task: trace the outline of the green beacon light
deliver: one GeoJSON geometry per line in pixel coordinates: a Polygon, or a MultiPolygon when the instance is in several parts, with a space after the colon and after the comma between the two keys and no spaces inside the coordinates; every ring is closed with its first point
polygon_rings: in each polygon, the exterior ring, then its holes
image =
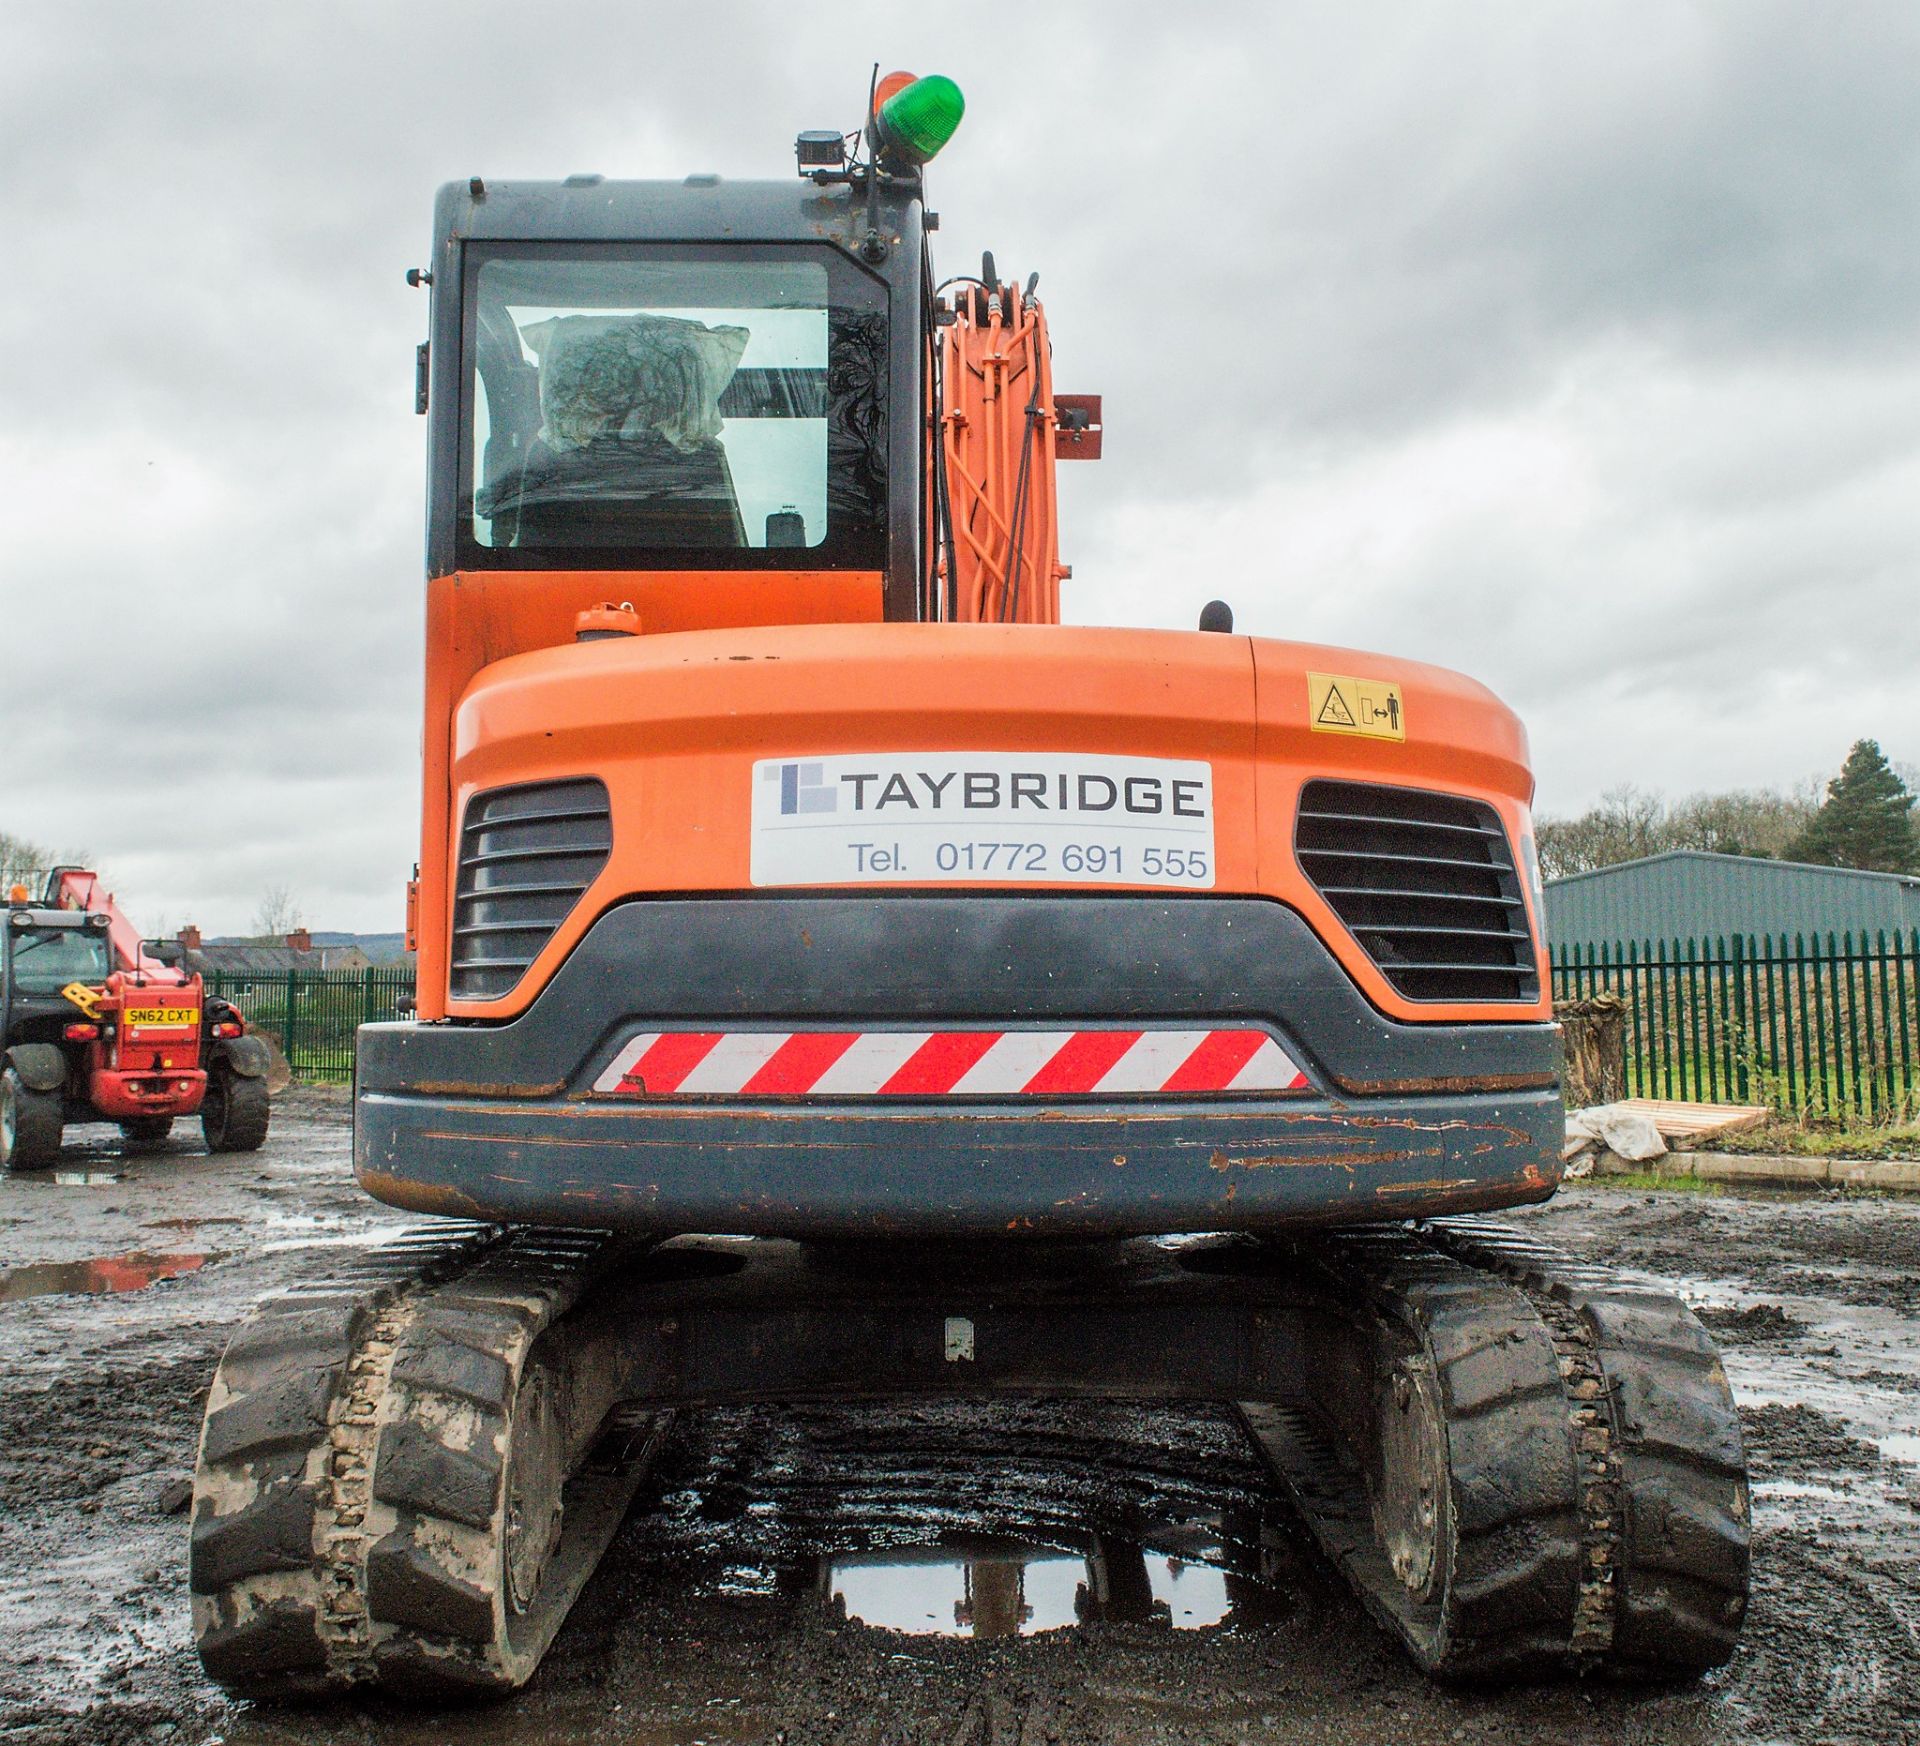
{"type": "Polygon", "coordinates": [[[956,83],[942,74],[920,77],[893,94],[880,105],[873,121],[879,156],[915,166],[930,162],[953,136],[963,116],[966,101],[956,83]]]}

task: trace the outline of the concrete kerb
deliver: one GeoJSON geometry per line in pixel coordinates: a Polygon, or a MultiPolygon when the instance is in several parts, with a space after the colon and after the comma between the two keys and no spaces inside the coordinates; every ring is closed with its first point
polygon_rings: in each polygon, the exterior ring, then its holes
{"type": "Polygon", "coordinates": [[[1697,1151],[1672,1153],[1655,1160],[1635,1164],[1603,1152],[1596,1161],[1595,1176],[1648,1175],[1665,1179],[1694,1179],[1719,1182],[1814,1187],[1840,1186],[1920,1194],[1920,1160],[1868,1160],[1780,1155],[1742,1155],[1697,1151]]]}

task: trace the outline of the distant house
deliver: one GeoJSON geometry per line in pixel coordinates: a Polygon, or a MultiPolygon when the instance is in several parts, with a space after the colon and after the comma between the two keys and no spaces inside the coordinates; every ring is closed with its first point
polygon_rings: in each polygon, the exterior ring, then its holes
{"type": "Polygon", "coordinates": [[[205,975],[219,975],[228,978],[254,976],[263,980],[290,972],[339,972],[363,970],[371,966],[370,956],[357,945],[316,945],[307,929],[297,929],[280,944],[224,941],[204,942],[199,929],[189,926],[179,931],[178,954],[185,967],[205,975]]]}
{"type": "Polygon", "coordinates": [[[1623,863],[1547,882],[1544,889],[1549,940],[1555,948],[1625,941],[1703,940],[1738,935],[1804,936],[1906,934],[1920,927],[1920,877],[1683,850],[1623,863]]]}

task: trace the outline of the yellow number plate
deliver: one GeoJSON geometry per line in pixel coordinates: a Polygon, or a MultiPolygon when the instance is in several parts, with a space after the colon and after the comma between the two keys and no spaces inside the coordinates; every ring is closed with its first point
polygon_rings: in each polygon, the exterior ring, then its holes
{"type": "Polygon", "coordinates": [[[170,1009],[169,1008],[129,1008],[124,1012],[123,1022],[130,1027],[197,1027],[200,1020],[200,1010],[196,1008],[170,1009]]]}

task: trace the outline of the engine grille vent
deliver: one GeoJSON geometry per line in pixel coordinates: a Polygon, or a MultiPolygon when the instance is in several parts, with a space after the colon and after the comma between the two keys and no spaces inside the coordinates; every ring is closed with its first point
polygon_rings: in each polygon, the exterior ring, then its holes
{"type": "Polygon", "coordinates": [[[457,1000],[492,1000],[509,993],[606,863],[613,840],[607,787],[595,778],[507,787],[476,794],[468,803],[460,834],[449,992],[457,1000]]]}
{"type": "Polygon", "coordinates": [[[1482,802],[1402,788],[1323,780],[1304,786],[1296,831],[1296,851],[1304,872],[1395,989],[1412,1000],[1459,1002],[1533,1002],[1539,997],[1536,963],[1521,887],[1506,833],[1493,809],[1482,802]]]}

